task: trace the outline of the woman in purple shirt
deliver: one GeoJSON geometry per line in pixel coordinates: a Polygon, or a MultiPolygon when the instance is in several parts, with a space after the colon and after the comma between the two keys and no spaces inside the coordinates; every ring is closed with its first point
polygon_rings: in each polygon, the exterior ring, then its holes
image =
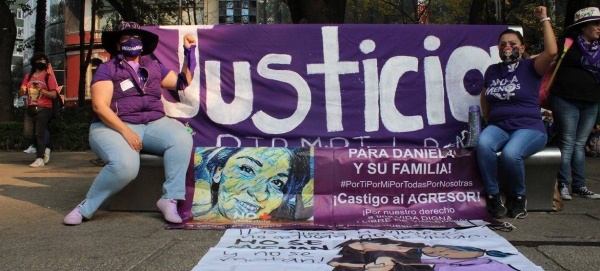
{"type": "Polygon", "coordinates": [[[135,22],[123,22],[117,31],[106,31],[102,33],[102,43],[106,51],[112,54],[112,59],[100,65],[92,81],[91,90],[93,111],[97,114],[90,128],[89,140],[91,148],[106,164],[94,181],[85,199],[71,212],[64,219],[64,225],[80,225],[84,218],[89,219],[105,200],[122,189],[137,176],[140,164],[140,151],[163,156],[166,180],[163,186],[163,194],[156,204],[168,222],[183,223],[177,211],[177,200],[185,200],[185,178],[191,155],[192,143],[191,135],[179,121],[166,117],[161,99],[163,88],[174,90],[183,90],[191,82],[196,61],[194,55],[196,40],[190,35],[186,35],[183,39],[185,57],[181,73],[177,74],[161,65],[149,56],[158,45],[158,36],[143,29],[135,22]]]}
{"type": "Polygon", "coordinates": [[[544,148],[547,142],[547,135],[541,116],[539,104],[538,92],[541,78],[551,64],[557,53],[557,45],[550,21],[546,12],[546,7],[541,6],[534,8],[534,15],[540,20],[543,30],[545,50],[534,59],[522,59],[525,48],[522,35],[518,32],[510,29],[501,33],[498,42],[498,46],[501,62],[490,66],[485,73],[484,81],[484,88],[481,93],[481,104],[483,116],[488,124],[479,137],[477,148],[477,160],[488,197],[488,209],[494,218],[500,218],[508,212],[503,198],[500,194],[498,180],[498,165],[512,182],[510,186],[511,190],[512,207],[509,214],[512,218],[523,218],[527,217],[525,190],[524,169],[523,160],[544,148]],[[497,157],[497,152],[501,152],[500,158],[497,157]]]}

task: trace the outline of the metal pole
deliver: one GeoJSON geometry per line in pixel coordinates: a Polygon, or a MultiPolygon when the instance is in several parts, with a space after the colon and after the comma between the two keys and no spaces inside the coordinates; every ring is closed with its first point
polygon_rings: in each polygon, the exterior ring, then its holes
{"type": "Polygon", "coordinates": [[[178,25],[181,25],[182,23],[182,0],[179,0],[179,12],[178,25]]]}

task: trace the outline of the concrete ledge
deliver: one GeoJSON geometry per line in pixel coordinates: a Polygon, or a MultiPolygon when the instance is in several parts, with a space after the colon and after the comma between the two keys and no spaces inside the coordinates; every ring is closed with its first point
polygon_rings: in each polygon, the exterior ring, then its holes
{"type": "MultiPolygon", "coordinates": [[[[525,179],[527,202],[527,207],[528,211],[554,211],[553,206],[553,200],[556,176],[561,162],[561,155],[560,150],[556,147],[546,147],[545,149],[525,159],[525,179]]],[[[509,188],[510,180],[504,175],[501,169],[499,175],[501,190],[508,196],[510,195],[509,188]]]]}
{"type": "MultiPolygon", "coordinates": [[[[110,199],[110,209],[117,211],[159,211],[155,204],[162,195],[162,188],[165,178],[163,162],[163,157],[149,154],[140,154],[141,165],[138,176],[128,185],[122,190],[110,199]]],[[[555,147],[546,147],[545,149],[533,155],[525,160],[525,175],[528,205],[528,211],[554,211],[553,204],[554,189],[556,176],[560,163],[561,155],[559,149],[555,147]]],[[[500,171],[500,181],[501,189],[506,195],[510,195],[508,187],[509,181],[500,171]]]]}
{"type": "Polygon", "coordinates": [[[111,197],[109,206],[110,210],[119,211],[159,211],[155,203],[162,197],[162,187],[165,180],[165,174],[163,160],[164,157],[150,154],[140,154],[140,169],[137,177],[133,180],[124,188],[119,192],[111,197]]]}

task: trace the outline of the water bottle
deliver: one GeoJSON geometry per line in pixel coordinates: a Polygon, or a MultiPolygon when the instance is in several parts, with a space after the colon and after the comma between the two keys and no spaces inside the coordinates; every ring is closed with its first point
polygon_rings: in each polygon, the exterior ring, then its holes
{"type": "Polygon", "coordinates": [[[469,107],[468,126],[468,136],[467,141],[464,148],[473,148],[477,146],[478,138],[481,132],[481,116],[480,107],[477,105],[473,105],[469,107]]]}

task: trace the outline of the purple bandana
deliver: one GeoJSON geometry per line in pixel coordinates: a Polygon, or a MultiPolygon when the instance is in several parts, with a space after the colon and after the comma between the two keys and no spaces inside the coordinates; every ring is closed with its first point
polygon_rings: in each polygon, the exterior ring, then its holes
{"type": "Polygon", "coordinates": [[[597,83],[600,83],[600,56],[598,48],[599,48],[599,44],[598,40],[594,40],[591,44],[586,41],[580,34],[577,38],[577,43],[581,51],[583,56],[581,62],[582,66],[593,74],[595,75],[597,83]]]}

